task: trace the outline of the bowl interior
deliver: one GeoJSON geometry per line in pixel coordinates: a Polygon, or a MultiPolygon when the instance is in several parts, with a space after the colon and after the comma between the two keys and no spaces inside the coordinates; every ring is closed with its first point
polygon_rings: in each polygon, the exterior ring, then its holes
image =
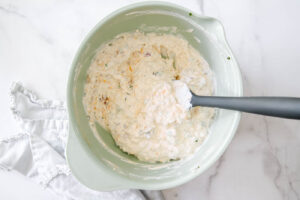
{"type": "Polygon", "coordinates": [[[140,5],[116,12],[98,24],[83,43],[73,63],[73,68],[70,76],[68,92],[69,113],[71,116],[71,123],[78,138],[83,141],[83,145],[87,150],[92,152],[87,155],[100,162],[104,163],[121,175],[144,184],[157,184],[158,180],[160,184],[169,183],[178,179],[185,180],[195,176],[200,173],[212,164],[224,151],[234,134],[237,125],[239,121],[239,113],[231,111],[219,110],[211,128],[211,132],[196,154],[184,160],[161,164],[163,163],[151,164],[139,161],[135,157],[122,152],[116,145],[110,134],[103,129],[98,124],[94,128],[97,132],[95,135],[89,125],[82,101],[87,70],[96,52],[100,45],[110,40],[120,33],[132,31],[139,29],[145,32],[153,32],[179,34],[189,41],[190,44],[199,51],[209,64],[215,74],[216,82],[216,86],[215,95],[226,96],[242,96],[242,86],[239,71],[236,63],[231,52],[226,43],[221,25],[217,22],[210,18],[198,17],[194,15],[190,16],[186,10],[178,7],[174,7],[166,5],[140,5]],[[176,31],[170,27],[177,27],[176,31]],[[157,28],[159,27],[168,27],[170,28],[157,28]],[[230,57],[229,61],[226,57],[230,57]]]}

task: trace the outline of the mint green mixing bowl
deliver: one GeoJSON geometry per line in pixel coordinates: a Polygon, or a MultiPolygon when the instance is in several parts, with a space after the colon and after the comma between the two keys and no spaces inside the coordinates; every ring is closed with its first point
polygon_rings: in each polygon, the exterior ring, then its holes
{"type": "Polygon", "coordinates": [[[192,156],[183,160],[166,163],[149,164],[138,160],[134,157],[123,152],[117,147],[110,134],[100,127],[96,125],[97,134],[94,135],[89,125],[82,101],[87,70],[97,50],[101,44],[110,40],[120,33],[133,31],[139,28],[146,32],[163,32],[170,33],[172,29],[157,27],[177,27],[176,33],[182,35],[193,47],[197,49],[208,62],[215,74],[216,80],[216,86],[215,95],[224,96],[242,96],[242,84],[240,72],[238,66],[226,41],[222,25],[215,19],[196,15],[189,10],[170,3],[154,2],[142,2],[125,7],[114,12],[99,22],[82,43],[74,59],[69,77],[67,89],[67,98],[70,127],[67,148],[67,160],[72,172],[79,181],[88,187],[95,190],[106,191],[131,188],[144,189],[165,189],[182,184],[196,177],[213,164],[223,153],[233,137],[239,123],[240,113],[235,111],[219,110],[212,125],[210,133],[198,151],[192,156]]]}

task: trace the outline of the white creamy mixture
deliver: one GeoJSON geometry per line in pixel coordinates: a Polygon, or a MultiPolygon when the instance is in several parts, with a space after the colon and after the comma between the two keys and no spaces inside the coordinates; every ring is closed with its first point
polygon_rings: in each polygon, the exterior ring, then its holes
{"type": "Polygon", "coordinates": [[[172,160],[180,159],[192,154],[201,144],[208,133],[210,124],[214,115],[214,109],[198,107],[191,108],[190,101],[191,95],[189,89],[198,95],[211,95],[213,91],[212,73],[207,63],[194,48],[189,45],[187,41],[178,36],[166,34],[158,35],[154,33],[146,34],[138,32],[132,33],[125,33],[118,36],[114,39],[101,47],[89,69],[85,86],[85,94],[83,101],[86,110],[91,122],[97,122],[111,133],[117,145],[124,151],[130,154],[134,154],[139,160],[150,162],[166,162],[172,160]]]}

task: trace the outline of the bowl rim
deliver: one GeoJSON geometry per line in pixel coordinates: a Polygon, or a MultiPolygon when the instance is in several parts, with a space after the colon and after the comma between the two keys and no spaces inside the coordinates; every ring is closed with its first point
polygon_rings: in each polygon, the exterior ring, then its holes
{"type": "MultiPolygon", "coordinates": [[[[194,18],[195,17],[198,19],[210,19],[217,22],[221,25],[222,31],[223,43],[231,56],[231,61],[235,67],[235,71],[237,74],[238,90],[239,96],[243,96],[243,87],[241,71],[232,51],[228,44],[225,33],[223,25],[217,19],[210,17],[200,15],[189,9],[179,5],[172,3],[168,2],[156,1],[148,1],[144,2],[133,3],[115,10],[100,20],[88,33],[81,42],[78,48],[74,57],[73,57],[71,66],[69,70],[67,85],[67,108],[69,119],[69,125],[72,126],[72,133],[70,131],[68,138],[67,151],[69,147],[70,135],[71,133],[76,137],[87,156],[93,160],[94,160],[94,154],[87,144],[83,139],[78,128],[75,118],[74,109],[74,102],[72,97],[73,93],[72,88],[73,82],[77,65],[78,58],[82,52],[85,45],[91,36],[107,21],[112,18],[116,16],[120,13],[134,8],[146,6],[165,6],[182,10],[188,13],[192,13],[194,18]]],[[[231,128],[232,132],[223,146],[215,155],[212,159],[210,159],[203,168],[192,174],[185,176],[178,180],[169,182],[167,186],[157,183],[150,185],[135,187],[138,189],[164,189],[177,186],[189,181],[198,176],[214,164],[223,154],[229,145],[233,138],[236,132],[239,125],[241,114],[240,112],[236,111],[234,118],[234,122],[231,128]]],[[[74,176],[81,182],[83,182],[78,174],[74,173],[74,176]]],[[[67,160],[72,172],[72,167],[69,160],[67,154],[67,160]]],[[[114,189],[125,189],[129,187],[123,187],[111,188],[114,189]]],[[[85,185],[91,188],[96,189],[87,185],[85,185]]],[[[97,159],[99,163],[102,161],[97,159]]]]}

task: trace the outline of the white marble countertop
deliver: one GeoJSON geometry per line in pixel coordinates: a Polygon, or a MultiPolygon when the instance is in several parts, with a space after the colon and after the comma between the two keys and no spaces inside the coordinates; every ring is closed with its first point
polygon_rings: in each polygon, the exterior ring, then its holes
{"type": "MultiPolygon", "coordinates": [[[[105,3],[96,0],[82,1],[65,0],[61,1],[49,0],[40,1],[2,0],[0,4],[0,89],[2,93],[0,104],[1,137],[17,133],[18,130],[9,110],[9,103],[8,92],[12,81],[20,81],[27,87],[38,93],[43,98],[64,100],[67,77],[71,62],[80,42],[91,28],[102,18],[114,10],[134,1],[111,0],[105,3]]],[[[227,199],[284,200],[300,199],[300,123],[297,121],[243,114],[240,126],[232,143],[220,160],[204,173],[190,182],[178,187],[163,191],[167,200],[187,199],[192,200],[200,199],[219,200],[227,199]]],[[[256,1],[250,0],[237,1],[233,0],[196,0],[186,1],[174,0],[174,2],[189,8],[195,12],[218,18],[225,26],[227,37],[240,66],[243,76],[245,95],[259,95],[300,96],[300,38],[300,11],[300,1],[296,0],[281,1],[277,0],[256,1]]],[[[0,199],[55,199],[54,195],[44,190],[16,173],[0,172],[0,199]]]]}

